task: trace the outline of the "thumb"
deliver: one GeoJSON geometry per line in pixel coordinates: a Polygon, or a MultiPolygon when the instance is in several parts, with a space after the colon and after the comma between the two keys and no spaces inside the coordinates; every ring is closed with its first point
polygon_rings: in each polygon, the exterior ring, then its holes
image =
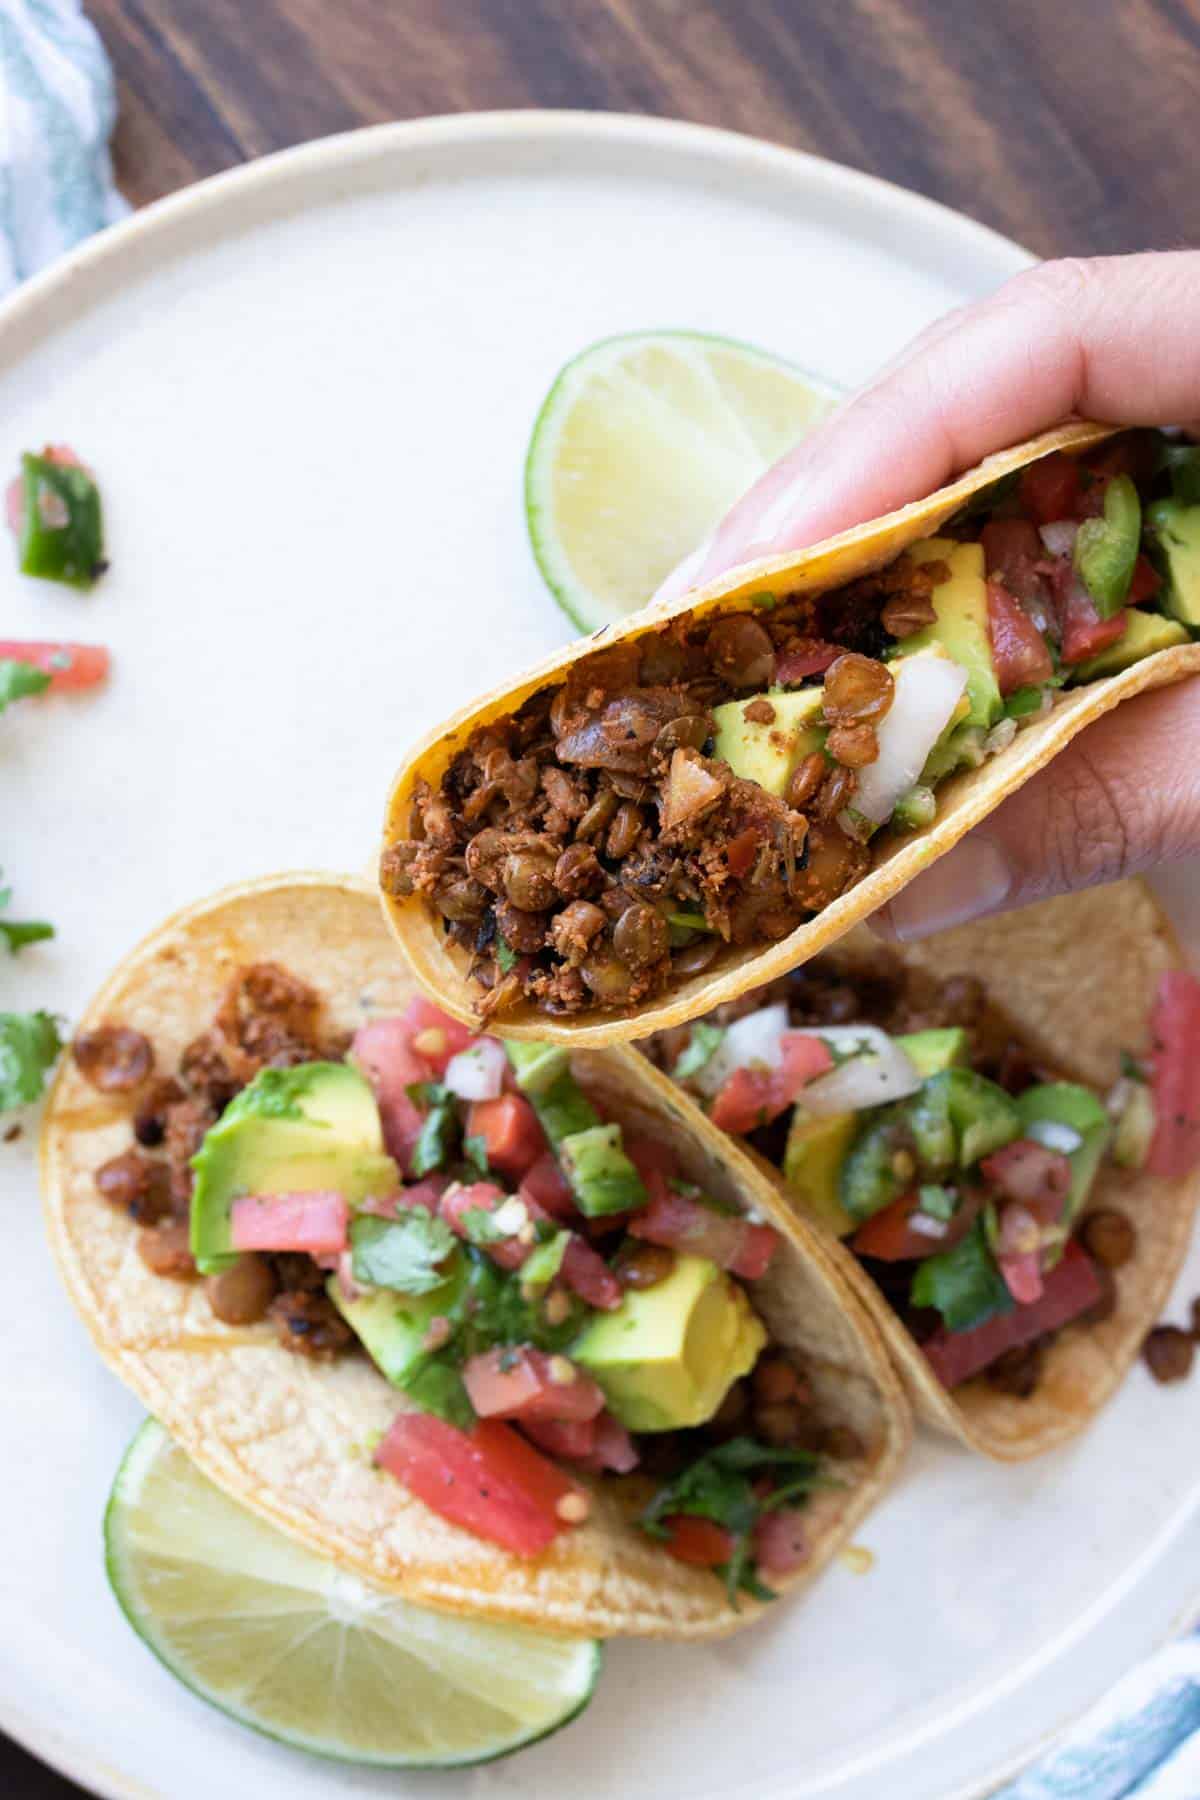
{"type": "Polygon", "coordinates": [[[878,935],[892,941],[912,941],[990,913],[1011,909],[1054,895],[1118,879],[1158,863],[1200,851],[1200,681],[1191,681],[1126,701],[1080,734],[1042,771],[876,914],[870,923],[878,935]]]}

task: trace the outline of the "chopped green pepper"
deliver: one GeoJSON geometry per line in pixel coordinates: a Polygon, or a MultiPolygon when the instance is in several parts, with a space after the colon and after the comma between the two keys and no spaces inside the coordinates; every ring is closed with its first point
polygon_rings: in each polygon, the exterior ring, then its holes
{"type": "Polygon", "coordinates": [[[98,489],[88,470],[76,464],[61,462],[48,456],[25,453],[22,457],[21,491],[22,511],[18,539],[19,567],[24,573],[82,588],[90,588],[104,570],[102,514],[98,489]]]}
{"type": "Polygon", "coordinates": [[[1075,567],[1102,618],[1112,617],[1125,604],[1140,546],[1141,534],[1141,504],[1136,487],[1129,476],[1122,474],[1112,479],[1105,490],[1103,518],[1086,519],[1080,526],[1075,540],[1074,557],[1075,567]]]}

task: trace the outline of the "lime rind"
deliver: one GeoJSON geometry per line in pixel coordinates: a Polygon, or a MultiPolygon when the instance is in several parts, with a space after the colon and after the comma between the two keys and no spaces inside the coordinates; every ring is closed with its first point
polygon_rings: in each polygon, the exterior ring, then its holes
{"type": "Polygon", "coordinates": [[[372,1589],[287,1539],[230,1500],[193,1467],[155,1420],[147,1420],[126,1450],[103,1519],[106,1568],[115,1598],[132,1627],[163,1666],[197,1697],[266,1738],[332,1761],[384,1768],[460,1768],[496,1760],[548,1737],[578,1717],[595,1693],[603,1650],[596,1642],[440,1614],[372,1589]]]}
{"type": "Polygon", "coordinates": [[[569,361],[556,378],[535,420],[525,467],[526,520],[535,561],[560,607],[580,630],[592,632],[640,608],[677,561],[703,539],[742,491],[835,406],[841,391],[792,362],[735,339],[681,329],[622,333],[597,341],[569,361]]]}

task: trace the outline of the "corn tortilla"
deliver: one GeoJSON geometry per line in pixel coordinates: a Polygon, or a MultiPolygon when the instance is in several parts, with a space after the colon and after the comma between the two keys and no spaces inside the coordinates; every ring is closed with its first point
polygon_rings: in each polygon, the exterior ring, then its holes
{"type": "MultiPolygon", "coordinates": [[[[1077,733],[1128,697],[1200,672],[1200,643],[1156,652],[1116,675],[1058,694],[1049,712],[1023,726],[1010,746],[975,769],[960,773],[939,786],[937,815],[930,827],[892,840],[864,879],[782,940],[765,946],[727,947],[706,970],[675,984],[666,993],[631,1007],[568,1018],[543,1014],[527,1002],[505,1011],[498,1024],[506,1035],[588,1046],[628,1041],[694,1018],[792,968],[826,948],[890,899],[1061,751],[1077,733]]],[[[561,652],[459,711],[414,748],[393,781],[384,819],[384,843],[405,832],[416,782],[438,786],[450,762],[476,729],[516,712],[536,691],[563,683],[572,666],[593,651],[658,629],[669,619],[735,610],[766,588],[792,595],[832,589],[887,564],[911,543],[932,534],[981,489],[1057,449],[1080,453],[1113,434],[1108,427],[1081,423],[1062,427],[983,461],[977,468],[925,499],[791,556],[758,561],[664,607],[652,607],[561,652]]],[[[408,965],[424,990],[455,1016],[472,1022],[479,991],[468,979],[469,956],[446,940],[432,909],[418,896],[403,899],[380,893],[384,910],[408,965]]]]}
{"type": "MultiPolygon", "coordinates": [[[[372,1447],[405,1402],[363,1356],[317,1365],[282,1348],[270,1323],[231,1328],[213,1317],[201,1286],[151,1275],[135,1249],[135,1223],[99,1198],[92,1178],[98,1165],[128,1147],[136,1097],[100,1095],[66,1057],[47,1105],[41,1140],[43,1193],[50,1238],[63,1278],[100,1354],[212,1480],[283,1531],[371,1582],[438,1609],[589,1635],[638,1634],[687,1639],[719,1635],[749,1623],[764,1609],[746,1596],[734,1610],[718,1577],[675,1561],[629,1520],[638,1500],[615,1479],[593,1480],[593,1516],[533,1562],[516,1558],[440,1519],[372,1465],[372,1447]]],[[[851,1426],[866,1447],[865,1457],[832,1468],[840,1485],[817,1492],[805,1515],[811,1561],[779,1589],[803,1587],[830,1560],[894,1477],[910,1438],[910,1411],[878,1336],[815,1235],[795,1220],[742,1155],[638,1055],[620,1050],[577,1054],[574,1073],[618,1117],[674,1145],[682,1168],[716,1196],[743,1207],[748,1200],[780,1227],[786,1242],[753,1298],[777,1341],[804,1358],[827,1418],[851,1426]]],[[[121,963],[79,1022],[82,1031],[109,1020],[142,1030],[155,1046],[161,1070],[173,1067],[183,1046],[209,1024],[232,972],[250,961],[274,959],[318,988],[331,1026],[351,1030],[371,1014],[400,1010],[415,993],[379,914],[372,883],[303,873],[260,880],[223,892],[174,916],[121,963]]]]}

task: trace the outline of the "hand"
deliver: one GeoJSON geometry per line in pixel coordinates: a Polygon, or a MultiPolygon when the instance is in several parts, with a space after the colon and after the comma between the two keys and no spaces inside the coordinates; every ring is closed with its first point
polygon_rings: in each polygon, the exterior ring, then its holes
{"type": "MultiPolygon", "coordinates": [[[[664,584],[659,596],[671,596],[754,558],[804,546],[933,491],[989,453],[1076,415],[1123,425],[1187,424],[1200,418],[1200,251],[1048,263],[1019,276],[987,300],[938,320],[866,389],[760,479],[727,516],[707,546],[664,584]]],[[[871,921],[883,935],[907,941],[984,914],[1100,882],[1200,850],[1200,682],[1188,682],[1131,700],[1082,733],[1055,760],[871,921]]]]}

